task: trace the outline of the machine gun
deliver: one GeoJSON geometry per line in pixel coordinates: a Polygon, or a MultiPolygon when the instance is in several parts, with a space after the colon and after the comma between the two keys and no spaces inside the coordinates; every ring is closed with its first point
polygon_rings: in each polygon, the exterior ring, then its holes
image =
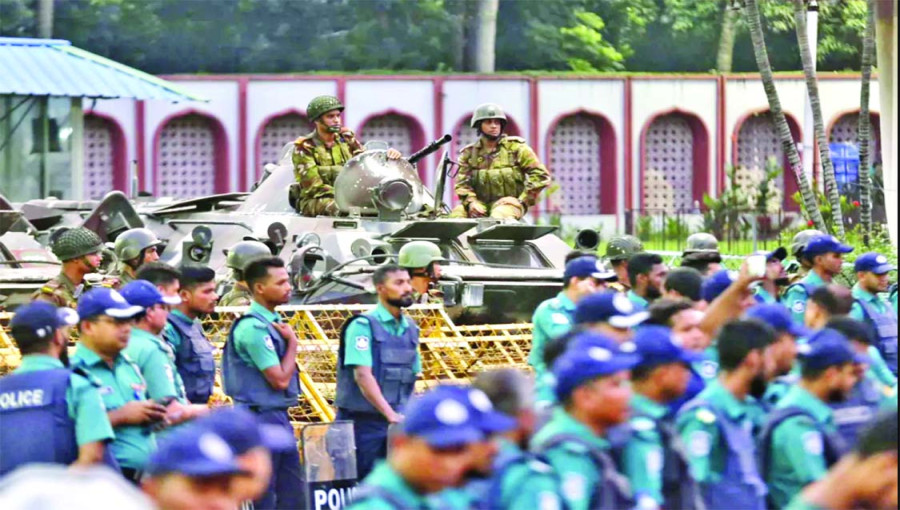
{"type": "Polygon", "coordinates": [[[411,165],[415,165],[420,160],[437,151],[440,146],[445,144],[452,140],[451,134],[445,134],[443,137],[432,142],[423,148],[411,155],[407,159],[411,165]]]}

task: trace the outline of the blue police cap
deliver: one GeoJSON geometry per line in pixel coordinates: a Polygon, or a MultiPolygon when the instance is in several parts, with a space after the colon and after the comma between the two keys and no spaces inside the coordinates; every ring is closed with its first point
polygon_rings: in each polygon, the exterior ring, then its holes
{"type": "Polygon", "coordinates": [[[69,308],[58,308],[52,304],[42,301],[36,301],[18,308],[10,323],[10,329],[28,329],[37,337],[43,339],[52,335],[58,328],[77,324],[79,319],[78,312],[69,308]]]}
{"type": "Polygon", "coordinates": [[[827,328],[815,332],[808,338],[808,342],[798,346],[798,354],[804,366],[816,369],[821,369],[853,362],[865,363],[869,361],[868,357],[855,351],[847,338],[836,330],[827,328]]]}
{"type": "Polygon", "coordinates": [[[564,281],[567,282],[573,277],[582,278],[590,277],[601,280],[607,280],[616,278],[616,273],[606,268],[598,258],[590,256],[584,256],[573,259],[566,265],[564,275],[564,281]]]}
{"type": "Polygon", "coordinates": [[[470,410],[469,392],[467,388],[445,385],[434,388],[418,396],[414,396],[404,409],[405,418],[400,428],[404,434],[421,438],[433,448],[451,448],[465,445],[483,440],[485,436],[479,416],[470,410]]]}
{"type": "Polygon", "coordinates": [[[701,297],[704,301],[711,302],[720,295],[736,280],[736,276],[734,272],[726,269],[722,269],[711,275],[704,280],[701,289],[701,297]]]}
{"type": "Polygon", "coordinates": [[[236,455],[242,455],[253,448],[262,447],[275,452],[287,451],[297,447],[296,438],[281,427],[260,422],[254,414],[245,409],[234,407],[214,411],[207,416],[196,421],[195,425],[207,428],[222,437],[232,449],[236,455]]]}
{"type": "Polygon", "coordinates": [[[637,366],[653,366],[678,362],[685,363],[693,363],[707,359],[703,354],[687,350],[680,346],[673,336],[670,328],[656,325],[648,325],[638,329],[633,339],[636,349],[635,351],[641,358],[637,366]]]}
{"type": "Polygon", "coordinates": [[[624,295],[618,292],[610,291],[588,295],[577,303],[574,315],[574,323],[579,324],[597,322],[605,322],[614,327],[624,329],[633,327],[646,320],[649,316],[648,312],[636,309],[635,305],[624,295]]]}
{"type": "Polygon", "coordinates": [[[471,387],[467,389],[467,396],[469,411],[473,413],[478,419],[482,432],[489,435],[492,434],[506,432],[515,428],[517,423],[515,419],[505,414],[495,411],[492,403],[487,395],[480,389],[471,387]]]}
{"type": "Polygon", "coordinates": [[[830,235],[819,235],[811,238],[802,253],[803,257],[811,260],[816,256],[828,253],[849,253],[853,251],[853,247],[840,243],[837,239],[830,235]]]}
{"type": "Polygon", "coordinates": [[[767,262],[774,260],[784,261],[788,255],[787,249],[783,247],[779,247],[774,250],[769,252],[765,251],[758,251],[753,254],[765,256],[767,262]]]}
{"type": "Polygon", "coordinates": [[[149,308],[158,304],[177,305],[181,303],[180,297],[176,296],[165,296],[150,282],[146,280],[135,280],[122,287],[120,293],[129,304],[149,308]]]}
{"type": "Polygon", "coordinates": [[[896,270],[896,267],[889,262],[886,256],[878,253],[870,252],[859,256],[854,263],[854,270],[857,272],[871,272],[878,275],[884,274],[896,270]]]}
{"type": "Polygon", "coordinates": [[[767,304],[759,304],[752,307],[746,312],[746,317],[757,319],[768,324],[778,332],[786,332],[795,337],[807,337],[811,332],[806,328],[793,320],[790,311],[783,305],[776,303],[769,303],[767,304]]]}
{"type": "Polygon", "coordinates": [[[104,287],[98,287],[88,291],[79,299],[77,310],[80,320],[87,320],[100,315],[107,315],[114,318],[124,319],[132,317],[143,311],[143,307],[135,305],[130,305],[120,293],[115,290],[104,287]]]}
{"type": "Polygon", "coordinates": [[[635,353],[636,348],[634,344],[630,342],[620,345],[615,341],[598,333],[587,331],[578,334],[572,338],[566,350],[553,364],[552,372],[556,380],[555,393],[560,400],[564,400],[572,391],[585,382],[603,376],[609,375],[632,368],[640,362],[640,356],[635,353]]]}
{"type": "Polygon", "coordinates": [[[197,426],[193,424],[170,433],[161,440],[158,448],[150,457],[145,469],[150,476],[167,473],[178,473],[194,477],[205,477],[221,475],[246,473],[237,464],[234,452],[222,437],[205,427],[197,426]]]}

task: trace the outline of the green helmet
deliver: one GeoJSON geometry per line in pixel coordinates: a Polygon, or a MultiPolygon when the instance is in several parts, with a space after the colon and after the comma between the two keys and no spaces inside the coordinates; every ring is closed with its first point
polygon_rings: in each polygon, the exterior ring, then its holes
{"type": "Polygon", "coordinates": [[[502,120],[504,124],[508,121],[507,117],[499,105],[492,103],[486,103],[478,106],[474,112],[469,126],[475,129],[480,121],[490,119],[498,119],[502,120]]]}
{"type": "Polygon", "coordinates": [[[800,258],[799,257],[811,238],[817,236],[824,235],[824,233],[815,229],[808,229],[799,232],[793,237],[790,249],[791,253],[794,257],[800,258]]]}
{"type": "Polygon", "coordinates": [[[718,252],[718,241],[716,237],[711,234],[702,232],[690,235],[687,239],[684,251],[685,253],[698,252],[718,252]]]}
{"type": "Polygon", "coordinates": [[[407,269],[422,268],[426,267],[433,262],[439,262],[444,260],[438,245],[428,241],[412,241],[407,243],[400,249],[398,257],[400,266],[407,269]]]}
{"type": "Polygon", "coordinates": [[[644,248],[642,243],[637,237],[630,235],[618,235],[611,238],[607,244],[605,256],[608,261],[616,261],[625,260],[633,254],[643,252],[644,248]]]}
{"type": "Polygon", "coordinates": [[[226,259],[226,266],[234,270],[243,271],[249,263],[261,258],[270,257],[272,254],[268,246],[258,241],[247,240],[236,243],[228,252],[226,259]]]}
{"type": "Polygon", "coordinates": [[[63,262],[79,258],[83,256],[100,252],[105,248],[102,241],[98,235],[89,229],[82,227],[68,229],[61,233],[55,239],[52,244],[52,252],[63,262]]]}
{"type": "Polygon", "coordinates": [[[324,95],[313,98],[308,105],[307,110],[307,115],[310,121],[314,121],[326,113],[335,110],[343,111],[344,107],[338,98],[330,95],[324,95]]]}
{"type": "Polygon", "coordinates": [[[114,246],[114,251],[118,260],[123,261],[129,261],[139,257],[144,250],[151,247],[163,245],[162,241],[159,240],[152,231],[146,228],[135,228],[125,231],[116,238],[114,246]]]}

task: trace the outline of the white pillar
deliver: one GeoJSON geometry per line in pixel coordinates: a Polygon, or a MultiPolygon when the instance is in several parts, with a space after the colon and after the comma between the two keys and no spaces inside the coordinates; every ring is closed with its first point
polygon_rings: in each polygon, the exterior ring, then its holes
{"type": "MultiPolygon", "coordinates": [[[[802,157],[802,166],[809,182],[813,182],[815,154],[815,135],[813,114],[808,92],[804,108],[803,131],[800,146],[802,157]]],[[[818,21],[818,5],[816,0],[808,0],[807,15],[807,34],[812,61],[813,69],[817,70],[817,43],[818,21]]],[[[818,183],[818,189],[824,192],[824,179],[820,179],[818,183]]]]}
{"type": "Polygon", "coordinates": [[[898,222],[897,167],[898,155],[895,135],[897,131],[897,100],[898,96],[897,79],[897,65],[898,43],[896,36],[897,6],[892,1],[878,1],[877,5],[876,18],[876,38],[879,96],[881,115],[880,121],[885,203],[889,234],[892,243],[896,248],[898,241],[898,222]]]}

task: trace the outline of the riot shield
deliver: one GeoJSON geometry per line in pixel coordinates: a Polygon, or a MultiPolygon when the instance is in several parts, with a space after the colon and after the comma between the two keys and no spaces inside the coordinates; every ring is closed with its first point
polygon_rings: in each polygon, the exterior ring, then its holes
{"type": "Polygon", "coordinates": [[[314,510],[334,510],[342,508],[350,503],[353,490],[357,483],[356,450],[353,425],[352,421],[338,421],[329,423],[317,423],[304,426],[301,430],[301,461],[308,503],[307,508],[314,510]]]}

